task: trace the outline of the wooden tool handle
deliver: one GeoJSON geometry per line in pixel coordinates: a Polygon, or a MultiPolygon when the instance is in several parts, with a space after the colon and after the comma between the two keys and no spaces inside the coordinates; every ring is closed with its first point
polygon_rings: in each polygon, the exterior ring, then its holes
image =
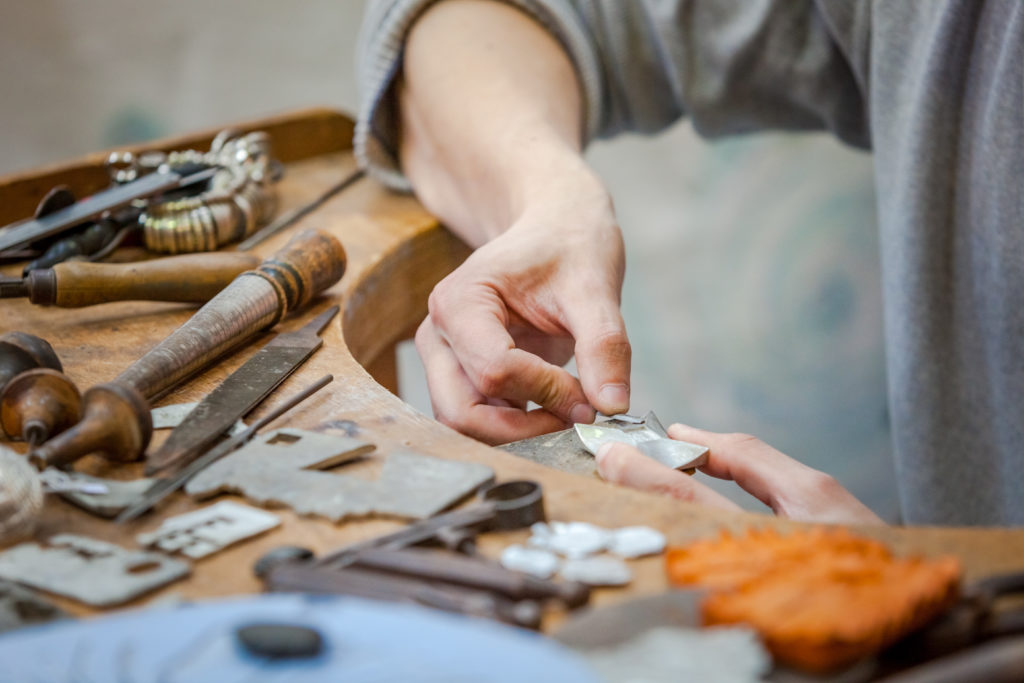
{"type": "Polygon", "coordinates": [[[190,302],[200,303],[208,301],[240,274],[259,265],[259,258],[252,254],[237,252],[215,252],[183,255],[127,264],[108,264],[81,262],[67,262],[56,265],[51,270],[31,271],[27,279],[30,300],[34,303],[64,307],[80,307],[113,301],[136,300],[190,302]]]}
{"type": "Polygon", "coordinates": [[[289,311],[303,306],[316,294],[338,282],[345,271],[347,260],[345,251],[340,242],[330,234],[314,230],[310,230],[299,234],[274,255],[262,263],[257,270],[250,273],[264,278],[274,286],[278,293],[281,304],[280,317],[289,311]]]}
{"type": "Polygon", "coordinates": [[[338,240],[329,234],[316,231],[306,231],[293,238],[284,248],[254,270],[243,273],[194,314],[188,321],[118,376],[113,382],[131,387],[147,398],[152,398],[175,386],[183,379],[208,365],[225,352],[239,345],[257,333],[276,324],[287,312],[303,305],[319,292],[337,282],[344,272],[346,263],[345,251],[338,240]]]}

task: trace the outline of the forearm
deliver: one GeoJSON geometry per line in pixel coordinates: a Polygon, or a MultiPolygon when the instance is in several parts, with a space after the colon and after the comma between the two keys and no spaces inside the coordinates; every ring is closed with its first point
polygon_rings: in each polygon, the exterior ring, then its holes
{"type": "Polygon", "coordinates": [[[572,64],[556,40],[530,18],[515,9],[489,0],[450,0],[433,6],[414,24],[406,46],[403,79],[399,89],[401,125],[400,156],[404,170],[423,204],[470,244],[476,247],[508,229],[534,202],[558,201],[559,196],[591,194],[599,206],[607,201],[602,185],[581,160],[582,118],[579,86],[572,64]]]}

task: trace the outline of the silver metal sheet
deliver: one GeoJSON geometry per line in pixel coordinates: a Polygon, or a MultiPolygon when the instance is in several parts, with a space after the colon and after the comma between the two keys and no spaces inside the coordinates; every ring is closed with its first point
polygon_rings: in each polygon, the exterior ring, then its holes
{"type": "Polygon", "coordinates": [[[373,481],[337,472],[326,473],[318,471],[369,453],[374,445],[357,439],[293,429],[280,429],[263,436],[200,472],[185,486],[188,494],[202,498],[225,492],[239,493],[256,504],[288,506],[301,514],[322,516],[335,521],[372,515],[392,516],[409,519],[425,519],[450,506],[493,478],[493,471],[485,465],[445,460],[407,451],[394,452],[384,458],[380,475],[373,481]]]}
{"type": "Polygon", "coordinates": [[[189,574],[190,570],[188,563],[156,553],[127,550],[119,546],[92,538],[69,534],[61,534],[48,539],[48,548],[35,543],[23,543],[0,554],[0,577],[35,588],[71,598],[92,606],[105,607],[121,604],[189,574]]]}
{"type": "Polygon", "coordinates": [[[669,438],[666,431],[652,411],[641,420],[630,416],[615,416],[608,421],[594,424],[575,424],[574,429],[587,451],[594,455],[604,444],[613,442],[624,443],[635,447],[645,455],[673,469],[693,469],[706,464],[709,449],[705,446],[669,438]]]}
{"type": "Polygon", "coordinates": [[[262,533],[280,525],[278,516],[266,511],[229,501],[223,501],[210,506],[164,520],[160,527],[151,532],[139,534],[136,538],[140,545],[152,547],[168,553],[180,553],[194,559],[198,559],[214,553],[239,541],[262,533]]]}
{"type": "Polygon", "coordinates": [[[66,473],[73,486],[72,490],[59,491],[60,496],[86,511],[103,518],[112,518],[116,516],[129,505],[133,503],[152,486],[155,480],[150,478],[130,480],[114,480],[95,477],[72,471],[66,473]],[[91,486],[104,487],[107,493],[90,493],[85,490],[91,486]]]}

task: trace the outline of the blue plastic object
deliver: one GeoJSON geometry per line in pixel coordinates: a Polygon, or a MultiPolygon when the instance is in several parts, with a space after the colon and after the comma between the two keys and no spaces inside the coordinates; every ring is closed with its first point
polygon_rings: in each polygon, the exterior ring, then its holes
{"type": "Polygon", "coordinates": [[[575,654],[538,634],[477,619],[457,616],[417,607],[350,598],[295,595],[269,595],[239,599],[133,611],[107,617],[31,628],[0,636],[0,680],[4,683],[45,681],[49,683],[91,682],[158,683],[311,682],[382,683],[386,681],[491,683],[557,681],[561,683],[598,683],[598,679],[575,654]],[[236,629],[254,623],[296,624],[317,629],[325,641],[321,654],[310,658],[274,660],[252,656],[237,640],[236,629]]]}

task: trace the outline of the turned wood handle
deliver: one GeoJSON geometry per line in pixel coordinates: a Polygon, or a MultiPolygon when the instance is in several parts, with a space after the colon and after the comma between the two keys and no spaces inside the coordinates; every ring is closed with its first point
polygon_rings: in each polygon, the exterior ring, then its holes
{"type": "Polygon", "coordinates": [[[283,248],[254,269],[244,272],[202,307],[184,324],[119,375],[113,382],[133,388],[148,399],[158,396],[198,370],[205,368],[225,352],[240,345],[259,332],[273,326],[288,312],[301,307],[317,294],[337,282],[345,271],[346,255],[341,243],[327,232],[307,231],[296,236],[283,248]]]}
{"type": "Polygon", "coordinates": [[[190,254],[124,264],[112,264],[81,262],[67,262],[59,264],[48,270],[32,271],[27,279],[30,300],[34,303],[64,307],[82,307],[106,302],[132,300],[165,301],[202,303],[209,300],[230,283],[240,274],[259,265],[260,259],[252,254],[237,252],[215,252],[190,254]]]}

